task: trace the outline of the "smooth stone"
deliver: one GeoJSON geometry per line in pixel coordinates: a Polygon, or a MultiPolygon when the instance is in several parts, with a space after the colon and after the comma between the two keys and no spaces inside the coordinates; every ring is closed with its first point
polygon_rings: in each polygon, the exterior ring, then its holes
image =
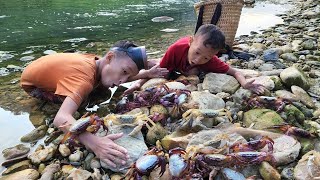
{"type": "Polygon", "coordinates": [[[246,80],[249,81],[254,80],[253,84],[260,84],[262,85],[269,90],[273,90],[275,86],[274,81],[268,76],[258,76],[260,77],[256,77],[248,79],[246,80]]]}
{"type": "Polygon", "coordinates": [[[261,163],[259,170],[260,174],[263,178],[265,180],[281,180],[281,176],[275,168],[271,166],[268,162],[265,161],[261,163]]]}
{"type": "Polygon", "coordinates": [[[279,57],[279,50],[275,48],[273,48],[271,49],[265,50],[263,54],[263,57],[264,61],[278,61],[279,57]]]}
{"type": "Polygon", "coordinates": [[[45,50],[43,53],[43,54],[48,55],[52,54],[56,54],[57,52],[53,50],[45,50]]]}
{"type": "Polygon", "coordinates": [[[6,175],[11,174],[16,172],[21,171],[25,169],[31,168],[30,160],[26,160],[22,161],[7,168],[2,174],[2,175],[6,175]]]}
{"type": "Polygon", "coordinates": [[[149,80],[141,86],[141,90],[146,90],[148,88],[160,85],[165,83],[169,81],[168,80],[164,78],[153,78],[149,80]]]}
{"type": "Polygon", "coordinates": [[[174,18],[166,16],[158,16],[160,17],[155,17],[150,20],[153,22],[169,22],[174,20],[174,18]]]}
{"type": "Polygon", "coordinates": [[[301,142],[301,146],[300,155],[303,155],[309,152],[310,151],[315,149],[315,144],[313,140],[311,139],[305,138],[300,138],[302,139],[299,139],[300,144],[301,142]]]}
{"type": "Polygon", "coordinates": [[[184,83],[178,82],[168,82],[164,84],[167,85],[168,88],[172,90],[177,89],[184,89],[182,90],[186,89],[186,85],[182,84],[184,83]]]}
{"type": "Polygon", "coordinates": [[[224,74],[214,73],[207,73],[205,77],[202,85],[203,89],[208,90],[212,93],[226,92],[227,93],[233,94],[240,86],[240,85],[236,79],[232,76],[224,74]]]}
{"type": "Polygon", "coordinates": [[[305,90],[300,87],[296,86],[291,86],[291,90],[296,96],[299,100],[309,108],[315,108],[315,104],[311,98],[305,90]]]}
{"type": "Polygon", "coordinates": [[[250,98],[252,96],[252,92],[249,90],[245,89],[241,87],[241,88],[238,89],[232,96],[233,99],[235,103],[239,104],[243,104],[243,101],[246,99],[250,98]]]}
{"type": "Polygon", "coordinates": [[[70,174],[66,179],[67,180],[86,180],[90,178],[92,173],[86,170],[77,169],[73,169],[75,170],[72,170],[70,174]]]}
{"type": "Polygon", "coordinates": [[[291,124],[296,124],[297,122],[301,125],[302,125],[305,119],[305,117],[303,113],[297,108],[293,105],[291,104],[289,104],[285,106],[284,111],[285,112],[287,117],[286,121],[290,123],[291,124]]]}
{"type": "Polygon", "coordinates": [[[307,77],[304,73],[304,72],[300,70],[295,67],[290,67],[284,70],[280,73],[280,77],[282,81],[287,87],[291,87],[293,85],[299,86],[300,87],[304,89],[304,90],[308,90],[310,87],[310,85],[308,81],[307,77]]]}
{"type": "Polygon", "coordinates": [[[280,56],[280,57],[285,60],[291,62],[297,62],[298,60],[298,58],[292,53],[285,53],[280,56]]]}
{"type": "MultiPolygon", "coordinates": [[[[260,73],[260,76],[279,76],[280,74],[283,70],[284,69],[274,69],[276,70],[268,71],[264,71],[260,73]]],[[[278,63],[273,63],[276,64],[278,63]]]]}
{"type": "Polygon", "coordinates": [[[247,51],[248,52],[250,48],[251,47],[247,44],[239,44],[237,45],[236,45],[232,48],[237,49],[244,51],[247,51]]]}
{"type": "Polygon", "coordinates": [[[101,174],[99,169],[95,168],[93,170],[95,171],[91,174],[91,178],[94,180],[101,180],[101,179],[105,180],[110,177],[106,176],[103,177],[102,174],[101,174]]]}
{"type": "Polygon", "coordinates": [[[38,140],[44,137],[47,131],[48,127],[49,126],[43,125],[42,125],[37,128],[33,130],[29,133],[23,136],[20,140],[23,142],[33,142],[38,140]]]}
{"type": "Polygon", "coordinates": [[[287,99],[291,101],[298,101],[298,97],[292,93],[286,90],[277,90],[275,93],[276,96],[282,98],[287,99]]]}
{"type": "Polygon", "coordinates": [[[66,144],[60,144],[59,147],[59,151],[62,156],[65,157],[69,156],[71,153],[71,152],[69,148],[66,144]]]}
{"type": "Polygon", "coordinates": [[[12,159],[17,157],[22,156],[26,154],[30,151],[30,148],[25,146],[26,145],[20,144],[18,145],[17,145],[13,147],[7,148],[2,151],[3,157],[8,160],[8,159],[12,159]]]}
{"type": "Polygon", "coordinates": [[[15,56],[10,54],[9,54],[3,51],[0,51],[0,61],[3,61],[11,59],[15,56]]]}
{"type": "Polygon", "coordinates": [[[307,40],[303,42],[302,43],[301,45],[304,50],[312,50],[316,49],[316,44],[313,40],[309,39],[310,40],[307,40]]]}
{"type": "Polygon", "coordinates": [[[27,180],[34,180],[38,179],[39,175],[39,172],[35,171],[37,170],[31,169],[24,169],[26,170],[19,171],[17,172],[6,176],[0,177],[0,180],[22,180],[20,179],[27,180]]]}
{"type": "Polygon", "coordinates": [[[79,150],[76,150],[76,151],[69,155],[69,160],[72,162],[78,162],[82,159],[83,155],[83,152],[79,150]]]}
{"type": "Polygon", "coordinates": [[[252,128],[255,129],[265,129],[266,127],[270,127],[276,125],[280,125],[284,123],[284,121],[276,112],[269,109],[253,109],[244,113],[243,122],[246,127],[250,127],[252,123],[253,124],[254,124],[252,128]]]}
{"type": "Polygon", "coordinates": [[[29,117],[29,118],[33,125],[37,127],[43,125],[45,125],[45,119],[48,117],[41,111],[31,111],[29,117]]]}
{"type": "Polygon", "coordinates": [[[302,156],[302,157],[298,162],[298,163],[294,169],[294,178],[297,180],[313,180],[320,176],[320,165],[319,167],[320,159],[320,152],[315,151],[313,150],[302,156]]]}
{"type": "Polygon", "coordinates": [[[41,174],[42,174],[40,179],[38,180],[53,180],[54,174],[55,173],[61,170],[61,168],[59,163],[52,163],[54,164],[50,164],[47,166],[46,167],[42,172],[41,174]]]}
{"type": "Polygon", "coordinates": [[[42,163],[40,164],[39,164],[38,168],[38,172],[41,174],[44,170],[46,167],[47,166],[43,163],[42,163]]]}
{"type": "Polygon", "coordinates": [[[282,54],[285,53],[292,53],[292,45],[290,44],[288,44],[282,47],[281,48],[282,54]]]}
{"type": "Polygon", "coordinates": [[[10,166],[14,164],[22,161],[28,159],[27,156],[29,155],[26,154],[9,160],[4,161],[1,165],[5,167],[6,167],[10,166]]]}
{"type": "Polygon", "coordinates": [[[235,68],[235,69],[243,74],[245,78],[249,78],[261,76],[262,74],[263,73],[255,70],[249,69],[241,69],[235,68]]]}
{"type": "Polygon", "coordinates": [[[199,104],[199,109],[221,109],[225,107],[225,103],[222,98],[219,97],[207,91],[192,91],[191,94],[191,102],[195,102],[199,104]]]}
{"type": "Polygon", "coordinates": [[[86,157],[83,164],[84,164],[84,169],[86,170],[90,170],[91,168],[90,164],[92,159],[96,156],[92,153],[89,153],[86,157]]]}
{"type": "Polygon", "coordinates": [[[271,71],[276,68],[275,67],[273,64],[272,64],[263,64],[257,68],[261,71],[271,71]]]}
{"type": "Polygon", "coordinates": [[[160,31],[169,33],[174,32],[180,31],[178,30],[180,29],[175,29],[168,28],[164,29],[160,30],[160,31]]]}
{"type": "Polygon", "coordinates": [[[39,150],[32,153],[28,155],[28,157],[34,165],[35,164],[41,164],[39,163],[47,161],[51,159],[55,153],[57,148],[56,146],[49,146],[51,147],[47,147],[44,149],[39,150]]]}
{"type": "Polygon", "coordinates": [[[21,61],[25,62],[26,61],[30,61],[36,58],[33,56],[23,56],[25,57],[21,57],[20,60],[21,61]]]}

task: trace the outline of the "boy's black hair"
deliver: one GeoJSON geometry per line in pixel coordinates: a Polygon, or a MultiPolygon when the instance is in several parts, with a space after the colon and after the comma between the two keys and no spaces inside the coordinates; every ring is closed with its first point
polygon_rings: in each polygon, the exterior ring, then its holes
{"type": "Polygon", "coordinates": [[[127,49],[131,47],[139,47],[132,42],[127,40],[121,40],[117,42],[112,46],[112,48],[117,47],[125,49],[127,49]]]}
{"type": "Polygon", "coordinates": [[[225,37],[222,31],[216,26],[212,24],[205,24],[200,27],[195,35],[196,36],[200,36],[198,35],[204,36],[204,38],[203,45],[205,46],[210,45],[211,47],[211,48],[219,50],[225,48],[225,37]]]}

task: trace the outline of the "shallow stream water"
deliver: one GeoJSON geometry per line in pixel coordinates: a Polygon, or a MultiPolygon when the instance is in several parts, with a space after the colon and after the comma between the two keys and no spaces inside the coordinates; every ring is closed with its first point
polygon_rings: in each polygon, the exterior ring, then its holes
{"type": "MultiPolygon", "coordinates": [[[[42,52],[49,49],[57,51],[62,51],[71,48],[76,48],[85,47],[90,42],[107,42],[111,44],[117,40],[128,39],[145,43],[148,48],[155,44],[162,44],[166,47],[179,37],[193,32],[196,20],[193,7],[194,0],[159,0],[155,1],[145,0],[130,0],[132,1],[112,0],[109,1],[99,0],[93,2],[82,0],[75,2],[70,0],[40,1],[35,0],[26,2],[21,0],[0,1],[0,67],[5,67],[9,64],[24,65],[25,62],[19,61],[20,57],[25,56],[23,53],[37,57],[43,55],[42,52]],[[151,21],[151,19],[158,16],[169,16],[174,18],[174,21],[162,23],[156,23],[151,21]],[[167,35],[173,40],[166,42],[158,42],[154,40],[158,37],[167,35]],[[179,31],[174,33],[168,33],[159,31],[166,28],[179,29],[179,31]],[[14,56],[6,60],[1,59],[1,55],[4,51],[14,56]]],[[[237,35],[248,34],[252,31],[257,31],[277,24],[282,23],[282,19],[274,15],[283,13],[292,6],[288,4],[279,4],[275,2],[258,1],[253,8],[247,7],[243,8],[237,35]]],[[[0,151],[6,148],[20,143],[19,138],[31,131],[34,127],[29,120],[29,115],[27,110],[22,110],[13,113],[4,108],[4,104],[0,102],[0,130],[1,134],[0,143],[0,151]]],[[[165,49],[158,49],[156,45],[151,51],[159,51],[164,54],[165,49]]],[[[0,164],[5,160],[0,155],[0,164]]]]}

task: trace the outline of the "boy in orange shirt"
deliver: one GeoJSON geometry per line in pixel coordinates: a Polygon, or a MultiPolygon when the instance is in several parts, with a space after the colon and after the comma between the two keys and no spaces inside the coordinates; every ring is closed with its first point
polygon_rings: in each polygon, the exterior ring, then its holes
{"type": "MultiPolygon", "coordinates": [[[[146,62],[147,58],[144,47],[139,47],[128,41],[118,41],[104,57],[97,60],[94,56],[72,53],[61,53],[45,56],[38,59],[26,67],[21,76],[21,86],[28,94],[39,99],[51,101],[55,103],[62,103],[60,108],[54,119],[54,124],[65,132],[69,131],[70,125],[76,121],[72,115],[76,112],[80,105],[86,98],[92,90],[99,86],[106,88],[117,86],[128,81],[144,78],[162,77],[168,71],[164,68],[154,67],[149,70],[144,70],[147,66],[146,62]]],[[[120,138],[123,134],[114,134],[103,137],[99,137],[85,131],[78,136],[81,143],[95,152],[98,157],[109,165],[114,167],[118,164],[125,164],[128,157],[126,149],[114,143],[113,140],[120,138]]]]}
{"type": "MultiPolygon", "coordinates": [[[[180,39],[170,46],[163,57],[160,62],[160,68],[167,68],[171,72],[176,71],[185,75],[198,75],[202,71],[206,73],[225,73],[233,76],[236,78],[243,88],[251,90],[255,93],[259,94],[263,93],[265,89],[262,85],[258,84],[253,84],[254,80],[250,81],[246,81],[246,80],[242,73],[231,67],[227,64],[221,61],[216,55],[221,50],[225,47],[225,37],[223,33],[214,25],[211,24],[201,25],[194,37],[185,37],[180,39]]],[[[125,92],[126,95],[141,87],[147,80],[143,79],[136,83],[125,92]]]]}

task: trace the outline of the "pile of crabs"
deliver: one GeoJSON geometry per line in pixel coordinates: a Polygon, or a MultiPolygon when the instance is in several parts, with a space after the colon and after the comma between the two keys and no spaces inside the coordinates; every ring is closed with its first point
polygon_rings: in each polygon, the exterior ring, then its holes
{"type": "MultiPolygon", "coordinates": [[[[280,179],[280,175],[277,171],[277,167],[291,163],[297,160],[301,148],[300,139],[313,139],[318,138],[318,134],[306,130],[286,123],[265,128],[265,130],[257,130],[241,127],[241,122],[234,118],[236,115],[227,109],[204,109],[199,107],[199,103],[192,100],[191,92],[199,81],[196,77],[184,77],[172,82],[164,82],[157,80],[146,83],[142,90],[125,97],[118,101],[114,110],[116,113],[101,118],[94,114],[80,119],[70,128],[69,132],[60,143],[67,144],[72,151],[82,146],[76,140],[76,135],[85,131],[89,131],[94,134],[101,130],[110,134],[119,132],[114,129],[119,129],[127,135],[122,138],[141,139],[148,145],[148,150],[142,148],[143,153],[133,159],[125,166],[110,170],[124,173],[123,179],[140,179],[144,176],[149,176],[166,179],[246,179],[242,172],[245,168],[260,167],[258,174],[251,174],[250,179],[256,179],[260,177],[267,179],[280,179]]],[[[277,97],[252,95],[243,100],[242,109],[246,110],[258,108],[268,108],[281,113],[286,105],[292,104],[291,100],[277,97]]],[[[307,170],[311,177],[318,177],[315,173],[320,171],[316,168],[320,163],[319,153],[314,152],[313,156],[302,158],[310,164],[314,164],[307,170]]],[[[120,144],[130,151],[130,147],[120,144]]]]}

